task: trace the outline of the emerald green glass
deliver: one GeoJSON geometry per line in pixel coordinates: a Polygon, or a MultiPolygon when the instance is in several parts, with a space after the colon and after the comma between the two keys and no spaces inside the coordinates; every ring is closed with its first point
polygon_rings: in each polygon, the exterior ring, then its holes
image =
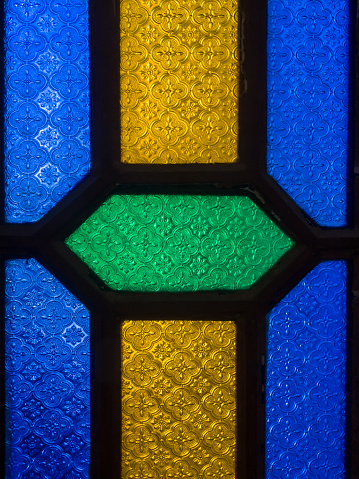
{"type": "Polygon", "coordinates": [[[112,289],[126,291],[165,291],[170,292],[247,289],[262,277],[295,243],[247,196],[141,195],[113,195],[105,202],[72,234],[66,240],[67,246],[75,253],[112,289]]]}

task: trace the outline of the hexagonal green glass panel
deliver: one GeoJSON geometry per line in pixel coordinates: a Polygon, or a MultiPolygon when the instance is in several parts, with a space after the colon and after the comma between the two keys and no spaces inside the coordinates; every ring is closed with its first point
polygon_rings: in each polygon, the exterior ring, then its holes
{"type": "Polygon", "coordinates": [[[249,288],[275,264],[295,243],[247,196],[145,195],[116,195],[111,196],[72,234],[66,239],[66,245],[82,259],[107,285],[116,290],[150,292],[154,291],[173,292],[219,290],[239,290],[249,288]]]}

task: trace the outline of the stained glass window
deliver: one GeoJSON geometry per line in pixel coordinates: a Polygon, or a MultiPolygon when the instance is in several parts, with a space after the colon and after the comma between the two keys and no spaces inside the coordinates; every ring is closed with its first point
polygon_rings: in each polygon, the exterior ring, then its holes
{"type": "Polygon", "coordinates": [[[305,212],[319,224],[325,226],[343,226],[347,223],[348,165],[348,150],[349,66],[350,62],[349,51],[349,14],[350,2],[346,0],[325,3],[315,0],[306,1],[300,0],[294,3],[290,0],[268,0],[268,106],[268,172],[305,212]]]}
{"type": "Polygon", "coordinates": [[[121,133],[122,161],[128,163],[229,163],[237,161],[239,56],[238,25],[238,2],[228,0],[204,2],[199,1],[171,0],[148,2],[144,0],[120,0],[120,49],[121,133]]]}
{"type": "Polygon", "coordinates": [[[89,313],[79,301],[55,278],[34,259],[14,259],[6,261],[5,328],[5,377],[7,394],[6,427],[6,479],[31,477],[56,478],[89,478],[90,422],[90,376],[89,313]]]}
{"type": "Polygon", "coordinates": [[[359,473],[356,455],[348,452],[356,444],[358,405],[355,380],[359,361],[355,346],[356,317],[351,321],[350,293],[357,290],[355,265],[359,231],[355,222],[348,228],[352,205],[358,203],[358,191],[351,187],[354,125],[350,113],[352,36],[346,0],[322,4],[319,0],[269,1],[268,10],[262,1],[192,0],[142,0],[92,1],[89,18],[86,0],[5,1],[4,136],[4,223],[0,225],[0,253],[3,275],[3,372],[0,426],[6,432],[3,458],[8,467],[6,479],[74,479],[162,475],[168,479],[234,477],[342,478],[359,473]],[[91,85],[89,89],[89,50],[91,54],[91,85]]]}
{"type": "Polygon", "coordinates": [[[89,89],[88,0],[32,0],[26,1],[6,0],[4,4],[5,16],[5,132],[5,220],[12,223],[36,222],[66,195],[90,170],[89,89]]]}
{"type": "Polygon", "coordinates": [[[219,473],[229,477],[234,477],[235,464],[236,402],[236,337],[235,323],[228,321],[124,321],[122,335],[123,366],[122,381],[122,432],[123,436],[122,461],[124,478],[134,474],[152,474],[160,476],[166,474],[170,477],[201,477],[217,477],[219,473]]]}
{"type": "Polygon", "coordinates": [[[347,267],[344,261],[323,262],[313,270],[270,312],[268,319],[268,341],[266,381],[266,478],[276,477],[285,479],[293,477],[330,477],[339,479],[345,477],[345,448],[347,424],[346,419],[347,301],[347,267]]]}
{"type": "Polygon", "coordinates": [[[66,240],[67,245],[109,286],[117,290],[142,291],[166,291],[237,290],[249,288],[274,265],[293,245],[293,241],[274,224],[249,197],[240,196],[115,195],[108,200],[66,240]]]}

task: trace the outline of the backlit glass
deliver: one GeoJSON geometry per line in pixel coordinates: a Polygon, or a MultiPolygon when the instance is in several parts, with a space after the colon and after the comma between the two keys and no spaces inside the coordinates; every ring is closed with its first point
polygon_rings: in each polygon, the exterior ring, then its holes
{"type": "Polygon", "coordinates": [[[267,112],[268,172],[301,208],[321,226],[343,226],[347,224],[348,119],[349,83],[349,39],[349,8],[351,3],[347,0],[323,1],[313,0],[268,0],[267,80],[268,96],[267,112]]]}
{"type": "Polygon", "coordinates": [[[323,262],[309,273],[270,313],[268,319],[267,372],[266,387],[266,479],[311,478],[345,479],[346,412],[347,308],[347,267],[344,261],[323,262]]]}
{"type": "Polygon", "coordinates": [[[53,276],[34,259],[14,259],[6,261],[5,330],[6,431],[6,479],[88,479],[90,458],[90,362],[89,313],[79,301],[53,276]]]}
{"type": "Polygon", "coordinates": [[[165,477],[180,479],[187,478],[234,478],[236,438],[236,325],[230,321],[127,321],[123,324],[122,339],[123,368],[122,376],[122,477],[165,477]]]}
{"type": "Polygon", "coordinates": [[[5,136],[5,218],[7,222],[14,223],[34,222],[41,218],[72,189],[86,175],[90,168],[89,40],[88,23],[88,0],[6,0],[4,4],[5,18],[5,114],[4,128],[5,136]]]}
{"type": "Polygon", "coordinates": [[[120,0],[120,64],[121,128],[122,161],[126,163],[231,163],[237,160],[239,58],[238,0],[205,1],[193,0],[120,0]]]}
{"type": "Polygon", "coordinates": [[[171,292],[226,289],[230,290],[247,289],[265,273],[295,244],[250,198],[242,196],[156,195],[113,195],[104,203],[66,240],[66,244],[112,289],[132,291],[167,291],[171,292]]]}

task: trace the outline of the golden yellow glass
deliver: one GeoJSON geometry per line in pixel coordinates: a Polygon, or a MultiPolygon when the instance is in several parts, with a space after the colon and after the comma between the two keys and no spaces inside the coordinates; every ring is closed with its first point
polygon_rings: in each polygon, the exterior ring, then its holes
{"type": "Polygon", "coordinates": [[[238,0],[120,0],[120,81],[122,161],[126,163],[231,163],[237,160],[239,61],[238,56],[238,0]]]}
{"type": "Polygon", "coordinates": [[[182,479],[187,477],[209,479],[221,477],[235,479],[236,425],[236,323],[229,321],[125,321],[122,330],[122,464],[123,478],[140,477],[182,479]]]}

